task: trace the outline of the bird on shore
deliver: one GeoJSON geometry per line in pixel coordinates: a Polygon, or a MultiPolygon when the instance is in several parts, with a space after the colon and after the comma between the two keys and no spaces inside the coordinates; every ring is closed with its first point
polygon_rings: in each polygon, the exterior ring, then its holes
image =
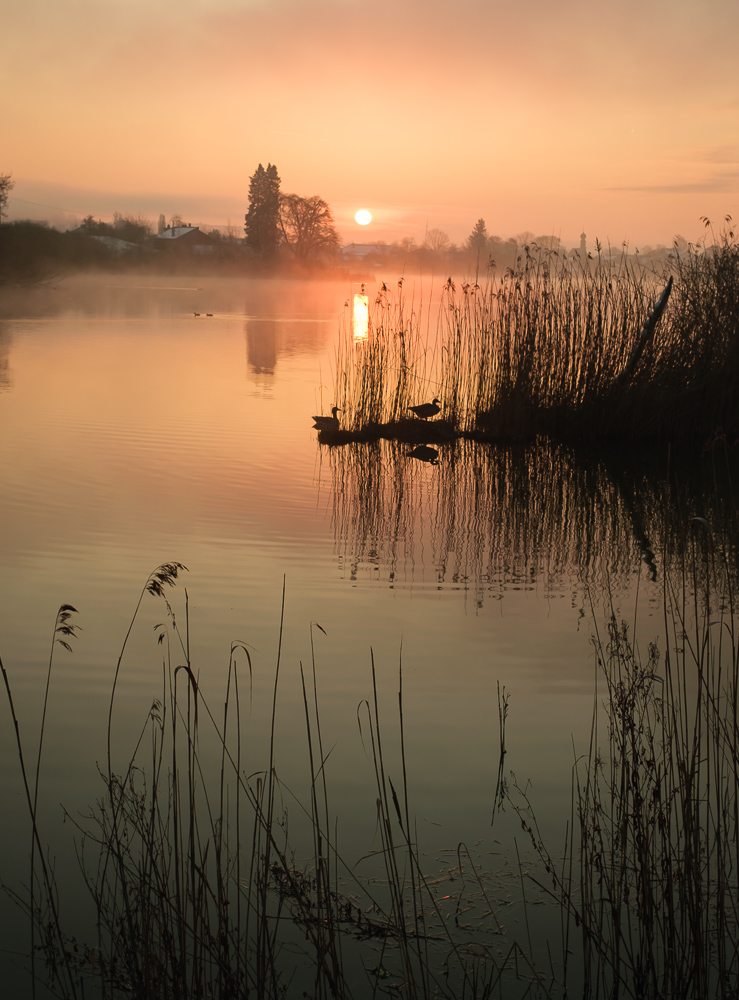
{"type": "Polygon", "coordinates": [[[315,429],[324,430],[339,430],[339,421],[336,415],[341,410],[337,406],[333,406],[331,416],[319,415],[312,417],[315,429]]]}
{"type": "Polygon", "coordinates": [[[413,406],[407,408],[421,418],[426,419],[434,416],[440,412],[440,400],[435,397],[431,403],[425,403],[413,406]]]}

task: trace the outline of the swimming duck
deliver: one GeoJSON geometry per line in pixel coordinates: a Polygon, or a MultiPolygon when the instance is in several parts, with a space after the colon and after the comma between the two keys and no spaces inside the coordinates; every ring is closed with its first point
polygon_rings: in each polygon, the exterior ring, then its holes
{"type": "Polygon", "coordinates": [[[339,421],[336,415],[341,410],[337,406],[333,406],[331,416],[319,415],[312,417],[315,429],[324,430],[339,430],[339,421]]]}
{"type": "Polygon", "coordinates": [[[440,400],[435,397],[431,403],[425,403],[407,408],[421,418],[426,419],[434,416],[440,412],[440,400]]]}

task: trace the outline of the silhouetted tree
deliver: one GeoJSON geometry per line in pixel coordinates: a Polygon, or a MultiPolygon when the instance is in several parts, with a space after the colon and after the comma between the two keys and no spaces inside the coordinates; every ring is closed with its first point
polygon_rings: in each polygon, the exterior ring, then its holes
{"type": "Polygon", "coordinates": [[[91,235],[104,235],[110,228],[108,225],[100,220],[95,220],[92,215],[89,215],[83,219],[79,228],[83,233],[91,235]]]}
{"type": "Polygon", "coordinates": [[[427,248],[437,253],[441,253],[450,249],[451,245],[451,240],[447,233],[439,229],[435,228],[427,232],[424,244],[427,248]]]}
{"type": "Polygon", "coordinates": [[[487,246],[488,236],[485,222],[481,217],[475,225],[470,235],[467,240],[467,245],[469,249],[478,252],[484,252],[487,246]]]}
{"type": "Polygon", "coordinates": [[[44,223],[22,221],[3,224],[0,242],[0,284],[31,284],[48,280],[73,269],[106,266],[115,257],[108,248],[95,240],[89,239],[89,233],[85,230],[63,234],[44,223]]]}
{"type": "Polygon", "coordinates": [[[304,261],[310,258],[318,258],[332,255],[339,249],[340,241],[335,227],[331,210],[327,203],[318,196],[302,197],[294,194],[280,195],[279,202],[279,229],[285,244],[298,260],[304,261]]]}
{"type": "Polygon", "coordinates": [[[543,235],[537,236],[532,241],[540,248],[553,251],[559,251],[561,247],[561,240],[559,237],[551,235],[543,235]]]}
{"type": "Polygon", "coordinates": [[[488,256],[487,267],[496,268],[506,265],[508,256],[507,252],[507,246],[499,235],[489,235],[487,242],[486,249],[488,256]]]}
{"type": "Polygon", "coordinates": [[[9,195],[15,184],[11,174],[0,174],[0,223],[2,223],[3,214],[7,214],[7,206],[9,195]]]}
{"type": "Polygon", "coordinates": [[[261,163],[250,179],[249,190],[249,208],[245,218],[246,245],[262,258],[270,258],[275,254],[280,242],[280,180],[276,166],[269,164],[265,170],[261,163]]]}
{"type": "Polygon", "coordinates": [[[104,236],[118,239],[133,243],[141,243],[151,234],[152,228],[151,223],[144,216],[114,212],[113,225],[106,223],[101,220],[97,220],[91,215],[84,218],[79,228],[80,232],[92,236],[104,236]]]}
{"type": "Polygon", "coordinates": [[[135,243],[141,242],[152,234],[152,223],[142,215],[114,212],[113,221],[113,234],[116,238],[135,243]]]}

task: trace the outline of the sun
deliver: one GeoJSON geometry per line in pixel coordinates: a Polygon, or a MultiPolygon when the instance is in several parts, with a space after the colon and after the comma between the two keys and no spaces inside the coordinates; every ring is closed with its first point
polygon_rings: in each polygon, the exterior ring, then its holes
{"type": "Polygon", "coordinates": [[[372,215],[367,209],[361,209],[356,212],[355,217],[355,221],[360,225],[364,226],[369,224],[372,220],[372,215]]]}

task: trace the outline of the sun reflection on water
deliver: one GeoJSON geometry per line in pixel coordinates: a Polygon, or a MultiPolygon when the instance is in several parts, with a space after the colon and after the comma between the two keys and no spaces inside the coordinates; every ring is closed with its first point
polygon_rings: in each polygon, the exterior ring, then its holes
{"type": "Polygon", "coordinates": [[[353,338],[355,342],[367,341],[369,328],[369,299],[368,295],[364,293],[364,286],[362,286],[362,292],[354,294],[353,299],[352,324],[353,338]]]}

